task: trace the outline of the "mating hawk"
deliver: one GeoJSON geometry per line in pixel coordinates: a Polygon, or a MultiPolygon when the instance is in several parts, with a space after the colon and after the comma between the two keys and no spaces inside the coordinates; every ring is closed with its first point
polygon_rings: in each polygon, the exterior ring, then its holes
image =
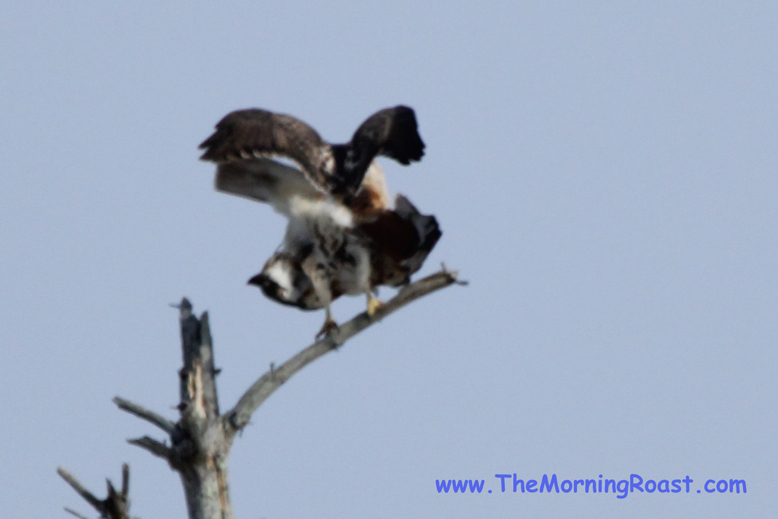
{"type": "Polygon", "coordinates": [[[205,150],[200,159],[217,163],[216,188],[221,191],[268,203],[289,220],[282,244],[250,283],[259,286],[267,296],[279,302],[308,310],[324,308],[327,314],[319,336],[337,327],[330,310],[330,303],[341,295],[367,294],[369,314],[373,314],[380,303],[372,294],[379,285],[397,286],[408,282],[411,275],[419,269],[441,235],[435,216],[421,214],[405,197],[398,195],[392,208],[383,173],[374,159],[377,155],[387,156],[405,165],[422,158],[425,146],[419,135],[414,110],[403,105],[379,111],[370,117],[357,129],[349,143],[332,145],[326,142],[307,124],[291,116],[255,109],[239,110],[226,115],[216,126],[216,131],[199,146],[205,150]],[[273,158],[290,159],[297,167],[285,165],[273,158]]]}

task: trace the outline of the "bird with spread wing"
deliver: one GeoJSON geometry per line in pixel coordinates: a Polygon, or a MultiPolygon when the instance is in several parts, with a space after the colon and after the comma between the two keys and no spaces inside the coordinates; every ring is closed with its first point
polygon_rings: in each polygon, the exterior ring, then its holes
{"type": "Polygon", "coordinates": [[[405,165],[422,158],[425,146],[419,135],[414,111],[409,107],[398,106],[381,110],[368,118],[346,144],[329,144],[311,127],[294,117],[258,109],[239,110],[226,115],[216,126],[215,132],[199,146],[205,150],[200,159],[217,163],[216,190],[271,204],[274,209],[289,219],[282,244],[266,263],[262,271],[248,281],[277,302],[307,310],[326,309],[325,322],[317,337],[337,328],[330,309],[331,302],[341,295],[366,294],[368,313],[372,315],[381,304],[373,294],[378,285],[398,286],[407,282],[421,266],[441,235],[435,216],[421,214],[408,199],[399,194],[392,207],[382,170],[374,160],[380,154],[405,165]],[[294,168],[275,159],[286,159],[294,163],[294,168]]]}

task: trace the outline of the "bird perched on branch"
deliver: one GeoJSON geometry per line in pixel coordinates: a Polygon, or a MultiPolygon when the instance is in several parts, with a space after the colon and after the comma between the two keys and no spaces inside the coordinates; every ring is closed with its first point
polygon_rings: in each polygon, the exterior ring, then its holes
{"type": "Polygon", "coordinates": [[[282,244],[266,263],[262,271],[249,281],[275,301],[308,310],[325,308],[325,323],[317,336],[337,328],[330,309],[331,302],[341,295],[367,294],[367,312],[372,315],[380,305],[372,293],[380,285],[396,286],[408,282],[411,275],[419,269],[441,235],[435,216],[421,214],[404,196],[398,196],[392,207],[382,170],[374,160],[380,154],[407,165],[422,158],[425,146],[419,135],[414,110],[403,105],[373,113],[356,131],[349,143],[329,145],[307,124],[291,116],[255,109],[241,110],[230,113],[217,123],[215,132],[199,146],[205,150],[200,159],[217,163],[216,186],[218,190],[271,204],[274,209],[289,219],[282,244]],[[273,159],[290,160],[297,167],[291,167],[273,159]]]}

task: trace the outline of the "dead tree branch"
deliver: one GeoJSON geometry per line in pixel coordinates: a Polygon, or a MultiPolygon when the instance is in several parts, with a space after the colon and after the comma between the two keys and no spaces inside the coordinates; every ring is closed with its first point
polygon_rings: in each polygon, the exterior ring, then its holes
{"type": "Polygon", "coordinates": [[[144,436],[144,437],[126,440],[128,443],[142,448],[156,456],[164,459],[169,462],[173,463],[173,451],[163,443],[148,436],[144,436]]]}
{"type": "Polygon", "coordinates": [[[69,513],[80,519],[88,519],[88,518],[73,510],[67,507],[65,507],[64,510],[69,513]]]}
{"type": "MultiPolygon", "coordinates": [[[[207,312],[199,319],[193,314],[191,303],[185,299],[175,307],[179,309],[183,365],[179,372],[180,384],[179,421],[174,422],[133,402],[117,397],[112,400],[119,408],[156,426],[169,434],[170,444],[145,436],[127,441],[167,461],[180,476],[184,487],[190,519],[233,519],[233,514],[229,494],[227,461],[236,433],[246,425],[257,408],[279,387],[300,370],[318,358],[342,345],[353,336],[397,310],[417,299],[453,284],[461,284],[456,272],[441,271],[406,286],[392,299],[377,309],[374,315],[359,314],[333,332],[309,346],[278,367],[273,366],[248,389],[233,408],[224,415],[220,415],[215,378],[219,371],[214,366],[213,348],[207,312]]],[[[108,481],[108,499],[99,501],[62,468],[57,471],[75,490],[107,519],[128,519],[128,491],[129,471],[124,465],[122,492],[118,494],[108,481]]]]}
{"type": "MultiPolygon", "coordinates": [[[[127,464],[123,464],[122,469],[122,481],[121,492],[117,492],[113,486],[110,480],[107,480],[107,497],[103,500],[98,499],[90,492],[73,476],[65,469],[61,467],[57,468],[57,473],[83,498],[99,513],[102,518],[109,519],[130,519],[129,512],[129,468],[127,464]]],[[[83,517],[82,515],[65,507],[66,511],[78,517],[83,517]]]]}
{"type": "Polygon", "coordinates": [[[149,422],[158,427],[167,433],[170,434],[175,430],[175,423],[154,412],[147,409],[139,405],[116,396],[112,401],[121,409],[149,422]]]}
{"type": "Polygon", "coordinates": [[[371,318],[365,311],[339,327],[338,330],[322,338],[297,354],[279,367],[271,366],[271,370],[262,375],[243,395],[235,407],[224,415],[227,423],[236,431],[246,426],[254,412],[269,396],[292,376],[313,361],[343,344],[353,336],[397,310],[417,299],[455,283],[459,283],[456,272],[449,272],[444,269],[436,273],[406,286],[392,299],[380,307],[371,318]]]}
{"type": "Polygon", "coordinates": [[[203,519],[229,519],[233,517],[228,487],[227,460],[233,439],[226,436],[219,420],[219,410],[215,379],[217,372],[214,365],[212,344],[207,313],[203,313],[199,320],[193,315],[191,303],[184,298],[179,306],[184,366],[180,372],[180,409],[181,417],[176,435],[172,435],[174,454],[173,466],[180,473],[185,490],[190,518],[203,519]]]}

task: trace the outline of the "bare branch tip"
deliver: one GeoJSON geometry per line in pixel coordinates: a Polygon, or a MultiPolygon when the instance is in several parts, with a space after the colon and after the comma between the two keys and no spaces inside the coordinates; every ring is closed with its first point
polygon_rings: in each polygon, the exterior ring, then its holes
{"type": "Polygon", "coordinates": [[[469,285],[469,282],[465,280],[458,280],[459,272],[455,270],[448,270],[445,263],[441,262],[441,269],[440,273],[447,276],[448,280],[453,283],[460,286],[465,286],[469,285]]]}
{"type": "Polygon", "coordinates": [[[74,490],[93,507],[99,510],[102,502],[97,498],[88,490],[71,474],[67,470],[60,466],[57,470],[58,475],[64,479],[71,487],[74,490]]]}
{"type": "Polygon", "coordinates": [[[123,463],[122,468],[122,489],[121,494],[123,498],[127,501],[129,492],[129,466],[127,463],[123,463]]]}
{"type": "Polygon", "coordinates": [[[64,479],[67,483],[79,493],[86,492],[86,490],[77,479],[64,468],[60,466],[57,470],[58,475],[64,479]]]}
{"type": "Polygon", "coordinates": [[[117,396],[112,399],[112,402],[120,409],[133,415],[149,422],[168,433],[172,432],[175,426],[175,423],[156,413],[137,404],[117,396]]]}
{"type": "Polygon", "coordinates": [[[69,508],[65,507],[64,506],[64,510],[67,512],[80,519],[88,519],[87,517],[69,508]]]}
{"type": "Polygon", "coordinates": [[[188,299],[184,297],[180,303],[171,303],[168,305],[172,308],[178,309],[180,314],[180,319],[185,319],[189,317],[192,312],[193,306],[188,299]]]}
{"type": "Polygon", "coordinates": [[[459,272],[457,271],[447,271],[446,273],[449,277],[450,281],[459,286],[467,286],[469,285],[469,281],[465,280],[460,280],[459,277],[459,272]]]}
{"type": "Polygon", "coordinates": [[[170,303],[169,306],[173,308],[179,309],[186,308],[190,310],[192,309],[192,305],[188,299],[184,297],[181,301],[180,303],[170,303]]]}

